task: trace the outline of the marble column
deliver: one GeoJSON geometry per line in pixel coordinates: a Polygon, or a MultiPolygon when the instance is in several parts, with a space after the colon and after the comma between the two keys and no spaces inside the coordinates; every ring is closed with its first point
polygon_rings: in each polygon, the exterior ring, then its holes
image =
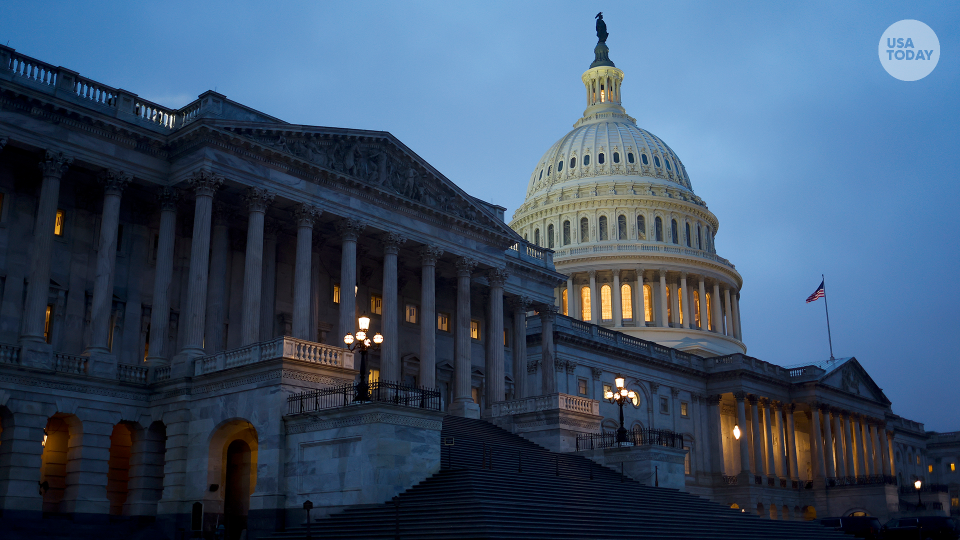
{"type": "Polygon", "coordinates": [[[644,272],[643,268],[638,266],[636,269],[637,278],[636,285],[637,310],[635,318],[638,327],[646,327],[646,303],[644,292],[644,272]]]}
{"type": "Polygon", "coordinates": [[[270,219],[266,219],[264,225],[263,259],[261,293],[260,332],[260,341],[272,340],[276,335],[276,326],[277,322],[276,311],[276,286],[277,258],[279,235],[282,228],[281,223],[270,219]]]}
{"type": "Polygon", "coordinates": [[[720,405],[722,397],[720,394],[707,396],[707,402],[709,409],[710,428],[709,435],[712,442],[711,459],[711,472],[723,475],[725,471],[724,464],[722,416],[720,405]]]}
{"type": "Polygon", "coordinates": [[[733,328],[733,320],[729,287],[725,286],[723,290],[724,294],[725,320],[725,335],[732,337],[734,335],[733,328]]]}
{"type": "Polygon", "coordinates": [[[527,398],[530,394],[527,384],[527,376],[526,331],[526,314],[530,307],[531,301],[526,297],[514,297],[511,303],[514,327],[513,366],[512,372],[514,380],[515,399],[527,398]]]}
{"type": "Polygon", "coordinates": [[[183,311],[185,316],[181,317],[180,325],[184,328],[184,339],[181,354],[190,357],[203,356],[203,333],[205,326],[205,305],[208,282],[209,258],[213,197],[217,189],[222,186],[224,178],[206,170],[198,170],[187,180],[195,193],[195,210],[187,293],[187,303],[183,311]]]}
{"type": "Polygon", "coordinates": [[[851,418],[849,413],[845,413],[841,420],[843,427],[846,470],[848,476],[857,476],[858,474],[857,468],[853,456],[853,452],[852,425],[851,418]]]}
{"type": "Polygon", "coordinates": [[[682,316],[682,327],[686,329],[691,328],[691,317],[692,313],[690,309],[689,291],[687,283],[687,272],[681,272],[680,277],[680,286],[679,290],[683,293],[678,295],[680,300],[682,316]]]}
{"type": "Polygon", "coordinates": [[[764,465],[765,459],[765,453],[763,449],[763,433],[761,430],[759,415],[759,398],[752,396],[747,396],[751,406],[751,436],[753,443],[754,469],[755,474],[761,476],[765,475],[765,469],[764,465]]]}
{"type": "Polygon", "coordinates": [[[824,459],[826,466],[827,477],[836,477],[835,458],[831,424],[832,424],[829,407],[823,406],[822,408],[824,428],[824,459]]]}
{"type": "Polygon", "coordinates": [[[274,200],[275,194],[264,189],[254,187],[248,189],[244,197],[248,210],[248,224],[245,255],[244,272],[244,285],[242,307],[242,318],[241,345],[245,346],[258,342],[260,338],[260,326],[262,291],[262,279],[265,210],[274,200]]]}
{"type": "Polygon", "coordinates": [[[614,327],[618,328],[622,328],[622,300],[620,288],[620,269],[615,268],[612,272],[613,274],[612,307],[614,327]]]}
{"type": "Polygon", "coordinates": [[[589,277],[590,299],[590,310],[591,318],[590,322],[594,324],[600,324],[601,320],[600,319],[599,298],[596,280],[596,271],[591,269],[588,273],[589,277]]]}
{"type": "Polygon", "coordinates": [[[491,408],[494,403],[504,401],[505,397],[505,384],[504,377],[505,373],[504,352],[503,295],[503,288],[509,273],[503,268],[494,268],[487,273],[487,277],[489,286],[488,327],[485,356],[486,390],[486,406],[491,408]]]}
{"type": "Polygon", "coordinates": [[[723,322],[723,318],[721,312],[721,302],[719,283],[720,282],[714,281],[713,286],[712,301],[713,331],[722,335],[724,329],[723,322]]]}
{"type": "Polygon", "coordinates": [[[29,277],[24,305],[21,342],[45,343],[44,334],[46,315],[46,307],[48,303],[54,234],[59,197],[59,189],[62,176],[68,169],[74,159],[59,152],[53,152],[48,150],[39,165],[42,172],[40,195],[35,219],[33,239],[28,252],[30,257],[29,277]]]}
{"type": "Polygon", "coordinates": [[[567,299],[564,313],[563,314],[577,319],[581,318],[575,312],[574,307],[574,295],[573,276],[571,275],[567,277],[566,286],[566,295],[567,299]]]}
{"type": "Polygon", "coordinates": [[[881,445],[878,437],[877,424],[872,422],[871,421],[870,426],[871,445],[873,448],[873,455],[874,459],[872,467],[874,474],[886,474],[883,469],[881,445]]]}
{"type": "Polygon", "coordinates": [[[355,287],[357,283],[357,241],[359,234],[365,229],[365,224],[359,220],[347,218],[338,222],[336,228],[342,239],[341,257],[339,319],[338,334],[334,341],[342,345],[344,336],[354,333],[356,329],[356,300],[355,287]]]}
{"type": "Polygon", "coordinates": [[[659,277],[659,294],[660,318],[658,326],[665,327],[669,327],[669,316],[667,299],[666,276],[666,269],[659,269],[658,273],[659,277]]]}
{"type": "Polygon", "coordinates": [[[789,477],[788,456],[787,458],[788,450],[787,445],[785,421],[782,404],[778,402],[774,402],[771,407],[776,423],[775,429],[779,443],[775,449],[775,453],[778,467],[777,472],[778,476],[785,478],[789,477]]]}
{"type": "Polygon", "coordinates": [[[670,286],[672,293],[670,296],[671,302],[672,318],[671,322],[677,327],[680,327],[682,315],[681,310],[681,297],[682,295],[679,291],[678,282],[672,282],[670,286]]]}
{"type": "Polygon", "coordinates": [[[872,475],[877,475],[881,474],[876,464],[874,449],[874,434],[871,430],[872,426],[868,419],[865,416],[862,420],[861,426],[863,431],[864,439],[865,459],[866,463],[865,470],[872,475]]]}
{"type": "Polygon", "coordinates": [[[835,447],[834,452],[836,468],[836,473],[838,477],[845,477],[853,474],[848,472],[848,465],[845,456],[845,446],[843,432],[843,424],[838,410],[830,409],[833,414],[833,435],[835,438],[835,447]]]}
{"type": "Polygon", "coordinates": [[[813,402],[810,406],[810,416],[812,421],[811,425],[812,427],[810,435],[811,461],[811,470],[815,478],[822,478],[826,476],[826,471],[823,458],[824,454],[824,448],[822,438],[819,404],[813,402]]]}
{"type": "Polygon", "coordinates": [[[881,457],[881,465],[883,474],[888,475],[894,474],[891,466],[892,462],[891,458],[892,454],[889,444],[888,433],[885,428],[885,424],[880,424],[878,432],[879,445],[881,457]]]}
{"type": "MultiPolygon", "coordinates": [[[[131,180],[130,175],[121,171],[110,170],[100,174],[99,181],[104,187],[104,199],[96,261],[96,274],[91,305],[91,331],[90,344],[85,353],[89,355],[105,355],[111,352],[109,340],[111,319],[113,308],[113,288],[120,206],[122,192],[131,180]]],[[[110,372],[109,367],[104,368],[110,372]]],[[[112,363],[117,364],[115,359],[112,363]]]]}
{"type": "Polygon", "coordinates": [[[700,330],[705,331],[709,329],[709,320],[707,312],[707,306],[705,288],[705,281],[703,276],[699,276],[699,284],[698,288],[700,303],[700,330]]]}
{"type": "Polygon", "coordinates": [[[741,465],[741,473],[746,473],[748,476],[751,472],[750,463],[750,457],[749,442],[745,432],[746,426],[746,417],[744,400],[747,398],[745,392],[736,392],[734,395],[736,400],[737,414],[738,421],[737,425],[740,427],[741,435],[739,439],[739,445],[741,465]]]}
{"type": "Polygon", "coordinates": [[[872,475],[870,464],[870,448],[867,440],[864,417],[859,414],[855,419],[854,428],[856,435],[859,457],[858,465],[860,465],[861,475],[866,476],[872,475]]]}
{"type": "Polygon", "coordinates": [[[436,387],[436,342],[437,320],[435,305],[436,300],[435,289],[435,267],[438,258],[443,254],[443,250],[435,246],[425,245],[420,249],[421,263],[421,301],[420,340],[420,385],[430,389],[436,387]]]}
{"type": "Polygon", "coordinates": [[[311,288],[312,266],[313,236],[313,227],[316,220],[321,215],[321,210],[314,206],[301,203],[294,209],[294,217],[297,224],[297,243],[295,258],[293,308],[292,333],[294,338],[306,340],[315,340],[315,327],[311,328],[311,288]]]}
{"type": "Polygon", "coordinates": [[[176,188],[162,187],[157,192],[157,200],[161,209],[151,313],[148,362],[151,368],[169,364],[168,337],[168,328],[170,316],[170,288],[173,271],[177,207],[181,194],[176,188]]]}
{"type": "Polygon", "coordinates": [[[207,356],[224,350],[224,327],[226,315],[227,268],[230,249],[227,208],[220,203],[215,203],[213,211],[209,284],[207,293],[204,349],[207,356]]]}
{"type": "Polygon", "coordinates": [[[406,242],[406,238],[396,233],[386,233],[380,238],[384,248],[381,327],[384,338],[381,355],[381,380],[402,382],[402,367],[400,361],[399,308],[397,274],[398,276],[398,254],[401,245],[406,242]]]}
{"type": "Polygon", "coordinates": [[[474,403],[471,392],[472,388],[471,340],[470,331],[471,309],[471,273],[477,265],[477,261],[466,257],[459,257],[456,263],[458,280],[457,293],[457,305],[455,343],[455,391],[453,401],[450,407],[450,414],[471,418],[479,418],[480,411],[479,405],[474,403]]]}
{"type": "Polygon", "coordinates": [[[791,479],[795,480],[799,479],[798,470],[796,437],[794,413],[795,409],[795,405],[791,403],[785,407],[785,411],[787,422],[787,435],[788,453],[791,479]]]}
{"type": "Polygon", "coordinates": [[[543,305],[538,307],[538,313],[541,319],[542,338],[541,343],[542,375],[542,395],[549,395],[558,392],[556,373],[556,362],[554,345],[553,326],[556,315],[556,311],[553,306],[543,305]]]}
{"type": "Polygon", "coordinates": [[[733,336],[738,340],[742,340],[740,325],[739,302],[739,292],[732,294],[732,304],[733,326],[733,336]]]}

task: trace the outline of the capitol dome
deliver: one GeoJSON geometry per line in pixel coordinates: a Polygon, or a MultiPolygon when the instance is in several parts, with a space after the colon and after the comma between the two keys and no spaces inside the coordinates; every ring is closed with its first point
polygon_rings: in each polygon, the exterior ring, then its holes
{"type": "Polygon", "coordinates": [[[525,201],[516,211],[510,225],[528,241],[553,250],[556,269],[568,276],[566,286],[557,288],[557,301],[562,314],[706,357],[746,352],[740,327],[739,300],[742,279],[731,262],[716,254],[714,240],[720,222],[693,191],[689,175],[676,153],[661,139],[640,127],[621,105],[621,87],[625,74],[610,61],[605,41],[598,42],[593,63],[581,78],[586,91],[586,109],[571,131],[554,143],[536,164],[529,181],[525,201]]]}

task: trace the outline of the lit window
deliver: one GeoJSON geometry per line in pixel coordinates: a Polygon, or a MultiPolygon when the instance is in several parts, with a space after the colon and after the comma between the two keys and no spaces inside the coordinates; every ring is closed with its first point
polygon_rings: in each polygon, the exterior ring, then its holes
{"type": "Polygon", "coordinates": [[[446,313],[437,313],[437,329],[441,331],[448,332],[450,331],[450,315],[446,313]]]}
{"type": "Polygon", "coordinates": [[[614,152],[613,155],[613,162],[616,163],[620,163],[620,156],[619,152],[614,152]]]}
{"type": "Polygon", "coordinates": [[[52,327],[53,313],[53,305],[48,305],[45,312],[44,335],[44,339],[46,343],[51,343],[52,332],[51,331],[52,327]]]}
{"type": "Polygon", "coordinates": [[[603,284],[600,291],[601,303],[601,320],[607,321],[612,320],[612,290],[610,284],[603,284]]]}
{"type": "Polygon", "coordinates": [[[645,322],[653,322],[653,308],[652,287],[648,284],[643,284],[644,310],[644,318],[645,322]]]}
{"type": "Polygon", "coordinates": [[[608,392],[612,392],[612,386],[608,384],[604,384],[603,386],[604,394],[603,392],[604,397],[608,392]]]}
{"type": "Polygon", "coordinates": [[[380,373],[379,369],[370,369],[368,372],[368,383],[372,384],[378,382],[380,373]]]}
{"type": "Polygon", "coordinates": [[[956,470],[956,464],[954,463],[950,463],[950,470],[951,472],[955,472],[956,470]]]}
{"type": "Polygon", "coordinates": [[[581,287],[581,319],[584,321],[592,321],[591,310],[591,306],[590,289],[586,286],[581,287]]]}
{"type": "Polygon", "coordinates": [[[472,339],[480,340],[480,322],[477,320],[470,320],[470,335],[472,339]]]}
{"type": "Polygon", "coordinates": [[[583,164],[584,166],[588,166],[590,163],[590,155],[588,154],[583,157],[583,164]]]}
{"type": "Polygon", "coordinates": [[[683,449],[687,451],[684,457],[684,462],[685,474],[688,475],[692,474],[691,470],[690,455],[690,446],[684,446],[683,449]]]}
{"type": "Polygon", "coordinates": [[[618,231],[618,239],[623,240],[627,240],[626,221],[626,216],[621,214],[617,217],[618,231]]]}
{"type": "Polygon", "coordinates": [[[712,300],[712,294],[708,292],[706,296],[707,326],[708,330],[714,330],[713,311],[712,300]]]}
{"type": "Polygon", "coordinates": [[[694,291],[693,295],[694,305],[694,316],[696,325],[698,328],[702,328],[702,323],[700,315],[701,308],[700,307],[700,296],[698,291],[694,291]]]}
{"type": "Polygon", "coordinates": [[[406,304],[405,309],[405,320],[407,323],[418,324],[418,306],[411,304],[406,304]]]}
{"type": "Polygon", "coordinates": [[[370,299],[370,310],[372,314],[381,315],[382,313],[382,297],[379,295],[371,294],[370,299]]]}
{"type": "Polygon", "coordinates": [[[588,242],[589,238],[589,231],[588,218],[585,217],[580,219],[580,242],[588,242]]]}
{"type": "Polygon", "coordinates": [[[641,154],[641,161],[643,165],[648,165],[649,163],[648,159],[646,154],[641,154]]]}
{"type": "Polygon", "coordinates": [[[604,153],[599,153],[597,157],[598,164],[604,164],[605,160],[605,158],[604,153]]]}
{"type": "Polygon", "coordinates": [[[581,395],[586,395],[587,393],[587,381],[583,379],[578,379],[578,393],[581,395]]]}
{"type": "Polygon", "coordinates": [[[608,240],[607,227],[607,220],[606,216],[600,216],[598,220],[598,228],[599,236],[598,240],[603,241],[608,240]]]}
{"type": "Polygon", "coordinates": [[[960,498],[956,497],[951,497],[951,507],[955,508],[960,507],[960,498]]]}
{"type": "Polygon", "coordinates": [[[564,316],[569,316],[568,303],[568,290],[564,289],[561,294],[562,294],[562,312],[564,316]]]}
{"type": "Polygon", "coordinates": [[[683,296],[684,290],[678,286],[677,291],[679,306],[679,323],[682,324],[684,323],[684,313],[683,309],[684,303],[683,296]]]}
{"type": "Polygon", "coordinates": [[[669,414],[669,402],[667,397],[660,397],[660,412],[662,413],[669,414]]]}
{"type": "Polygon", "coordinates": [[[508,331],[505,327],[503,330],[503,341],[504,347],[509,347],[508,331]]]}
{"type": "Polygon", "coordinates": [[[63,236],[65,215],[64,210],[58,209],[56,213],[55,227],[54,234],[57,236],[63,236]]]}
{"type": "Polygon", "coordinates": [[[933,472],[933,465],[928,465],[928,473],[932,474],[933,472]]]}
{"type": "Polygon", "coordinates": [[[671,300],[672,294],[671,287],[667,286],[665,290],[666,292],[666,296],[665,300],[667,304],[667,321],[664,322],[668,324],[673,321],[673,311],[672,309],[673,303],[671,300]]]}
{"type": "Polygon", "coordinates": [[[627,157],[628,163],[632,164],[635,162],[634,155],[633,153],[628,153],[627,157]]]}
{"type": "Polygon", "coordinates": [[[632,292],[632,287],[628,284],[621,284],[622,319],[627,320],[632,320],[633,316],[632,307],[633,307],[632,292]]]}
{"type": "Polygon", "coordinates": [[[919,465],[920,465],[920,456],[921,455],[917,454],[915,460],[916,458],[916,464],[919,465]]]}
{"type": "Polygon", "coordinates": [[[686,402],[681,402],[680,405],[680,410],[681,416],[687,417],[688,415],[688,403],[686,402]]]}
{"type": "Polygon", "coordinates": [[[477,388],[472,388],[471,390],[471,394],[473,402],[478,405],[480,404],[480,396],[479,389],[477,388]]]}
{"type": "Polygon", "coordinates": [[[336,283],[338,284],[334,284],[333,289],[333,302],[336,303],[340,303],[340,284],[336,283]]]}

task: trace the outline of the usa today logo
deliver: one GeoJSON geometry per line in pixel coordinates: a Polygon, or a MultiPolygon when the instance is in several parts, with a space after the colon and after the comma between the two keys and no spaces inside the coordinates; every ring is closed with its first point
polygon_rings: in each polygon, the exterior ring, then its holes
{"type": "Polygon", "coordinates": [[[930,74],[938,63],[940,52],[940,46],[938,38],[931,28],[922,22],[915,20],[901,20],[888,27],[881,37],[879,45],[879,58],[885,70],[892,76],[903,81],[915,81],[923,78],[930,74]]]}

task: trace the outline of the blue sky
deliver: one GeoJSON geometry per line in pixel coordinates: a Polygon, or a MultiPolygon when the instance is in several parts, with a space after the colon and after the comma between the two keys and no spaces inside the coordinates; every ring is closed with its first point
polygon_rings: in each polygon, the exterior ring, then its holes
{"type": "Polygon", "coordinates": [[[960,229],[955,220],[960,163],[960,3],[875,2],[785,3],[657,2],[42,2],[5,2],[0,11],[0,40],[21,52],[171,107],[182,107],[208,88],[291,123],[389,130],[469,193],[506,207],[508,218],[522,201],[530,174],[544,151],[571,128],[584,109],[580,76],[592,60],[594,14],[604,11],[611,58],[625,73],[623,104],[639,125],[664,139],[683,160],[695,190],[719,218],[718,253],[734,262],[744,279],[741,304],[744,339],[751,355],[782,365],[825,359],[828,353],[822,302],[804,304],[826,273],[835,356],[856,356],[894,403],[894,411],[940,431],[960,430],[957,390],[960,379],[960,229]],[[876,49],[886,27],[904,18],[927,23],[939,36],[942,57],[932,74],[917,82],[898,81],[883,71],[876,49]]]}

